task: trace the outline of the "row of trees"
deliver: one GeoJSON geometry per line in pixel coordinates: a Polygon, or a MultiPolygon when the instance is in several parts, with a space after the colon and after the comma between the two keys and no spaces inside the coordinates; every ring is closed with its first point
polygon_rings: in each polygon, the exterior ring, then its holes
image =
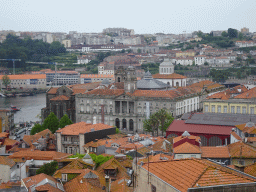
{"type": "Polygon", "coordinates": [[[43,125],[37,124],[35,124],[33,128],[31,130],[30,134],[33,135],[46,129],[48,129],[53,133],[55,133],[58,129],[59,128],[63,128],[67,125],[73,124],[72,123],[72,122],[68,117],[66,114],[59,120],[56,115],[52,112],[47,116],[47,117],[42,124],[43,125]]]}
{"type": "Polygon", "coordinates": [[[235,77],[239,79],[243,79],[250,75],[256,75],[256,68],[254,67],[250,67],[242,66],[244,67],[236,68],[230,68],[223,70],[211,69],[210,74],[211,78],[212,76],[213,81],[220,82],[224,82],[230,77],[235,77]]]}
{"type": "Polygon", "coordinates": [[[143,127],[146,132],[151,132],[153,137],[154,135],[155,137],[155,132],[157,137],[159,134],[159,129],[162,133],[163,136],[164,134],[164,133],[167,129],[174,119],[170,113],[168,113],[165,109],[161,109],[155,113],[151,115],[150,115],[149,119],[144,120],[143,123],[143,127]]]}
{"type": "Polygon", "coordinates": [[[3,59],[21,59],[21,62],[17,62],[16,64],[17,66],[22,65],[19,67],[24,67],[25,65],[25,61],[32,61],[39,62],[41,61],[48,62],[50,56],[58,55],[60,53],[66,53],[66,48],[60,42],[56,41],[52,42],[51,44],[46,42],[44,42],[41,40],[32,40],[29,36],[24,39],[20,39],[19,37],[9,34],[8,34],[5,41],[4,42],[0,44],[0,58],[3,59]]]}

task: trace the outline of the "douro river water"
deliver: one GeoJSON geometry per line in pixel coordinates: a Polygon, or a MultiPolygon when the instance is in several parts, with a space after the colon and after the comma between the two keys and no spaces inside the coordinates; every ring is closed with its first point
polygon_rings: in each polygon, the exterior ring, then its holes
{"type": "Polygon", "coordinates": [[[41,113],[41,109],[45,107],[46,105],[46,94],[44,93],[42,94],[38,94],[33,96],[21,97],[18,96],[10,98],[6,98],[0,97],[0,109],[1,109],[5,108],[10,109],[11,105],[18,107],[16,108],[21,108],[21,110],[14,113],[14,123],[16,123],[28,121],[40,121],[39,115],[40,117],[41,113]]]}

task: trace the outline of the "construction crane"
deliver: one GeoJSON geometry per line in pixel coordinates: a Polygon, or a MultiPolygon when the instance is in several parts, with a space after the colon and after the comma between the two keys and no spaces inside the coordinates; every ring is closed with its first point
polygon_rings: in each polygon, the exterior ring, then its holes
{"type": "Polygon", "coordinates": [[[13,61],[13,73],[15,76],[15,61],[21,61],[21,59],[0,59],[0,60],[7,61],[13,61]]]}

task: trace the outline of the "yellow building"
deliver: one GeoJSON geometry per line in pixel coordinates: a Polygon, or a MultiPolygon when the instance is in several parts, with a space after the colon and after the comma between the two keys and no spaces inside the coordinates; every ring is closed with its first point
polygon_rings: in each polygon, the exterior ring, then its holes
{"type": "Polygon", "coordinates": [[[4,109],[0,109],[0,113],[1,125],[1,132],[8,131],[12,131],[12,130],[14,127],[14,116],[13,112],[10,111],[12,110],[4,109]]]}
{"type": "Polygon", "coordinates": [[[195,55],[195,51],[187,50],[188,51],[185,51],[181,52],[183,51],[176,52],[176,57],[194,57],[195,55]]]}
{"type": "Polygon", "coordinates": [[[230,89],[229,89],[225,91],[214,94],[206,98],[203,102],[203,112],[218,113],[226,113],[247,114],[256,114],[256,87],[252,89],[248,90],[242,85],[240,85],[230,89]]]}
{"type": "Polygon", "coordinates": [[[65,48],[70,47],[71,47],[71,40],[69,40],[65,39],[67,40],[62,40],[62,44],[63,44],[65,48]]]}

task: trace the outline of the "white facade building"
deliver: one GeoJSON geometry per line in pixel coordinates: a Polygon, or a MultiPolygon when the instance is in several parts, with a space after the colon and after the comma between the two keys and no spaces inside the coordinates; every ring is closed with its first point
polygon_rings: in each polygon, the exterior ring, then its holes
{"type": "Polygon", "coordinates": [[[203,65],[206,61],[205,62],[206,56],[204,55],[198,55],[194,57],[195,65],[203,65]]]}

